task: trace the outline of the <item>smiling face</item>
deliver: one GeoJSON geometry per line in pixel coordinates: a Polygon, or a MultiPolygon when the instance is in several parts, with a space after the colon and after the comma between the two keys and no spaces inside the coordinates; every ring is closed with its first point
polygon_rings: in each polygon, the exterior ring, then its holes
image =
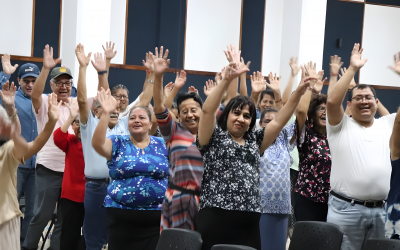
{"type": "Polygon", "coordinates": [[[29,76],[22,79],[19,78],[17,79],[21,88],[21,89],[27,96],[31,97],[34,83],[35,83],[37,77],[29,76]]]}
{"type": "Polygon", "coordinates": [[[313,124],[317,129],[320,128],[325,128],[326,126],[326,103],[321,103],[320,105],[316,107],[315,112],[314,119],[315,119],[313,124]]]}
{"type": "Polygon", "coordinates": [[[121,112],[124,112],[129,104],[129,99],[128,94],[126,89],[120,88],[121,89],[117,89],[113,95],[114,97],[118,102],[118,106],[119,106],[121,112]],[[119,98],[121,99],[118,99],[119,98]]]}
{"type": "Polygon", "coordinates": [[[364,123],[368,123],[372,122],[376,113],[378,100],[375,98],[373,93],[369,87],[362,89],[353,88],[352,100],[347,102],[348,107],[351,111],[353,119],[364,123]]]}
{"type": "Polygon", "coordinates": [[[227,121],[227,131],[233,136],[237,138],[243,137],[245,133],[249,128],[252,118],[252,117],[249,110],[249,106],[247,105],[240,110],[238,107],[236,110],[231,110],[229,113],[227,121]]]}
{"type": "Polygon", "coordinates": [[[79,116],[77,116],[74,121],[73,121],[71,125],[75,135],[80,142],[81,139],[80,127],[79,122],[79,116]]]}
{"type": "Polygon", "coordinates": [[[131,112],[129,116],[129,120],[128,125],[130,134],[144,134],[148,133],[152,125],[152,123],[150,119],[146,110],[142,108],[136,108],[131,111],[131,112]]]}
{"type": "Polygon", "coordinates": [[[268,108],[274,108],[275,106],[275,102],[274,98],[270,95],[268,94],[264,94],[263,98],[260,101],[259,108],[260,106],[259,111],[260,113],[264,110],[268,108]]]}
{"type": "Polygon", "coordinates": [[[72,85],[71,83],[71,87],[66,87],[66,85],[60,83],[69,83],[67,82],[72,81],[72,78],[68,75],[64,74],[62,75],[61,75],[52,80],[51,84],[51,88],[52,90],[57,96],[58,101],[68,102],[68,98],[69,98],[71,94],[72,85]],[[57,83],[61,85],[61,86],[57,86],[56,82],[57,83]]]}
{"type": "Polygon", "coordinates": [[[263,118],[260,119],[259,123],[261,128],[263,128],[270,122],[275,119],[275,117],[277,113],[272,111],[267,113],[266,113],[263,118]]]}
{"type": "Polygon", "coordinates": [[[202,110],[200,104],[193,99],[194,98],[189,98],[180,103],[179,108],[179,118],[181,123],[193,134],[197,133],[199,122],[200,117],[202,110]]]}

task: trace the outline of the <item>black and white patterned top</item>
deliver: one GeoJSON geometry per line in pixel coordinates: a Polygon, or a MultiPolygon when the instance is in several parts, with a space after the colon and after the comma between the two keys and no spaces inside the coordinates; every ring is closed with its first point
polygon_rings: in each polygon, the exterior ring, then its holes
{"type": "Polygon", "coordinates": [[[250,134],[249,138],[245,140],[245,145],[241,146],[232,139],[228,131],[224,131],[217,125],[208,144],[201,148],[197,138],[197,146],[203,158],[204,171],[200,199],[200,209],[217,207],[222,209],[252,212],[261,212],[259,187],[260,183],[260,174],[259,170],[260,160],[260,153],[259,149],[264,137],[264,129],[255,131],[250,134]]]}

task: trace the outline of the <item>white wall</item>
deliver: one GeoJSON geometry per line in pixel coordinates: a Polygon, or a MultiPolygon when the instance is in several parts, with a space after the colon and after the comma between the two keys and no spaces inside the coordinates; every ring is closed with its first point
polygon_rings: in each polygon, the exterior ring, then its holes
{"type": "Polygon", "coordinates": [[[184,68],[189,70],[210,71],[215,72],[219,71],[228,64],[223,50],[226,50],[226,45],[233,44],[238,50],[240,38],[241,10],[241,0],[187,0],[187,7],[186,31],[185,44],[185,61],[184,68]]]}
{"type": "Polygon", "coordinates": [[[112,63],[117,64],[123,64],[124,54],[125,37],[126,15],[126,4],[127,0],[112,0],[111,3],[110,26],[110,41],[115,42],[115,50],[117,50],[117,54],[112,61],[112,63]]]}
{"type": "Polygon", "coordinates": [[[32,27],[33,0],[0,0],[1,20],[1,32],[2,34],[0,40],[0,54],[7,53],[11,55],[27,56],[31,56],[32,27]]]}
{"type": "Polygon", "coordinates": [[[400,87],[400,80],[398,76],[386,67],[390,65],[394,66],[393,54],[400,52],[400,34],[397,29],[395,29],[400,22],[400,8],[383,6],[371,5],[367,4],[365,7],[364,24],[362,47],[364,48],[363,57],[369,59],[360,72],[360,83],[373,85],[392,86],[400,87]]]}

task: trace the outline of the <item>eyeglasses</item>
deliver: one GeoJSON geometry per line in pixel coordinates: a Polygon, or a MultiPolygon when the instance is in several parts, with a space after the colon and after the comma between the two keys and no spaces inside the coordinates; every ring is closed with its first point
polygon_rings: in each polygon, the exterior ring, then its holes
{"type": "Polygon", "coordinates": [[[350,99],[353,100],[353,98],[356,102],[360,102],[364,100],[364,97],[366,101],[370,101],[374,99],[375,97],[371,95],[362,96],[358,95],[350,99]]]}
{"type": "Polygon", "coordinates": [[[113,97],[117,100],[119,100],[123,98],[125,99],[129,99],[129,97],[125,95],[113,95],[113,97]]]}
{"type": "Polygon", "coordinates": [[[55,82],[52,82],[59,88],[63,86],[63,85],[67,88],[71,88],[72,84],[72,80],[68,80],[70,81],[63,82],[59,81],[55,82]]]}
{"type": "Polygon", "coordinates": [[[75,120],[72,122],[76,125],[79,125],[79,120],[75,120]]]}
{"type": "Polygon", "coordinates": [[[326,108],[324,107],[319,107],[315,110],[318,112],[319,112],[323,113],[326,112],[326,108]]]}

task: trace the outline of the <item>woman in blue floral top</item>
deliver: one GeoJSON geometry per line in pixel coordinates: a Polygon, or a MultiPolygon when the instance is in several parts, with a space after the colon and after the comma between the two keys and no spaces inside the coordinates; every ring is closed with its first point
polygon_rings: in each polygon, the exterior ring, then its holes
{"type": "Polygon", "coordinates": [[[261,154],[273,143],[293,113],[299,101],[301,96],[310,85],[309,79],[303,79],[292,96],[273,121],[268,124],[263,130],[252,131],[256,121],[256,111],[254,103],[247,96],[237,96],[230,100],[223,111],[217,123],[215,114],[219,106],[219,101],[232,80],[248,70],[247,68],[238,69],[239,58],[236,52],[228,51],[227,56],[230,63],[226,68],[222,79],[209,95],[204,104],[199,126],[197,141],[197,146],[203,158],[204,170],[202,187],[200,197],[200,210],[197,217],[198,229],[202,236],[203,241],[202,250],[209,250],[214,244],[229,244],[244,245],[260,249],[260,238],[259,223],[261,211],[259,183],[260,177],[259,167],[261,154]]]}
{"type": "Polygon", "coordinates": [[[107,158],[111,182],[108,187],[104,205],[107,211],[108,219],[108,239],[109,249],[133,249],[137,250],[146,249],[155,249],[158,241],[162,203],[168,184],[168,154],[165,142],[162,138],[149,136],[148,132],[152,124],[150,110],[146,107],[136,107],[131,110],[128,123],[130,134],[125,136],[113,135],[106,138],[106,131],[110,114],[115,108],[117,104],[116,100],[103,91],[99,95],[99,101],[103,110],[103,113],[93,135],[92,144],[95,150],[101,155],[107,158]]]}
{"type": "MultiPolygon", "coordinates": [[[[286,239],[289,214],[291,214],[290,189],[290,167],[293,161],[290,153],[294,146],[292,139],[294,132],[294,121],[292,123],[284,127],[274,142],[264,153],[260,160],[260,182],[261,204],[262,214],[260,220],[261,249],[265,250],[269,249],[274,250],[286,250],[286,239]]],[[[278,112],[275,108],[267,108],[261,114],[261,118],[259,124],[262,129],[275,118],[278,112]]]]}

